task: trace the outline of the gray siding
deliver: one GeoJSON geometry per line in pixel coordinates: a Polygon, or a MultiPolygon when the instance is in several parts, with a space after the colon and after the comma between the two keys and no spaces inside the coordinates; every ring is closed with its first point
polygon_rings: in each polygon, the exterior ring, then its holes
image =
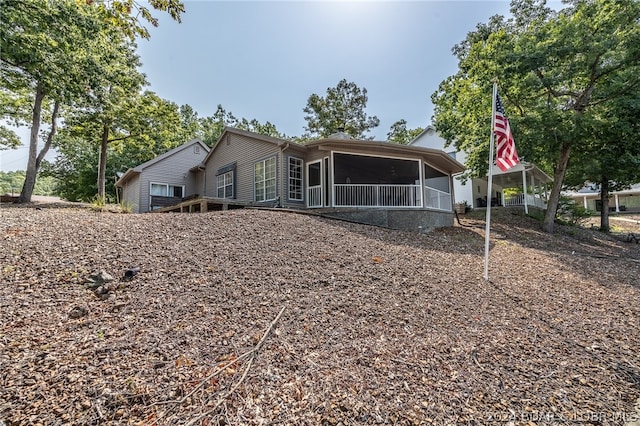
{"type": "Polygon", "coordinates": [[[122,198],[121,202],[131,207],[131,213],[140,213],[139,176],[138,174],[127,181],[122,189],[122,198]]]}
{"type": "MultiPolygon", "coordinates": [[[[277,177],[282,175],[282,160],[281,149],[277,144],[232,133],[227,133],[223,139],[219,141],[212,154],[206,162],[206,196],[217,197],[217,171],[223,167],[236,162],[235,185],[236,200],[243,202],[254,202],[254,166],[256,162],[275,156],[277,177]]],[[[276,178],[277,185],[276,194],[282,196],[282,178],[276,178]]]]}
{"type": "Polygon", "coordinates": [[[207,153],[204,149],[200,148],[199,153],[195,152],[194,145],[187,145],[182,149],[177,151],[168,157],[145,168],[141,173],[138,187],[140,188],[139,200],[140,212],[145,212],[149,211],[149,196],[151,183],[157,183],[180,186],[184,186],[183,198],[201,191],[196,184],[195,174],[189,171],[192,168],[204,160],[207,153]]]}

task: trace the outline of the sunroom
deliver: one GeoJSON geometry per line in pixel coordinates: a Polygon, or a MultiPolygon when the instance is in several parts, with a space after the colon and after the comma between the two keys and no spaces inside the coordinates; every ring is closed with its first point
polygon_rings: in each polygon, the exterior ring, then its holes
{"type": "Polygon", "coordinates": [[[307,162],[307,206],[311,208],[327,207],[338,208],[355,207],[359,208],[410,209],[429,209],[452,212],[452,189],[451,171],[458,172],[463,170],[463,166],[445,154],[425,148],[410,147],[381,142],[361,141],[350,141],[340,143],[322,142],[309,144],[318,146],[321,157],[307,162]],[[436,164],[431,163],[429,156],[434,156],[436,164]]]}

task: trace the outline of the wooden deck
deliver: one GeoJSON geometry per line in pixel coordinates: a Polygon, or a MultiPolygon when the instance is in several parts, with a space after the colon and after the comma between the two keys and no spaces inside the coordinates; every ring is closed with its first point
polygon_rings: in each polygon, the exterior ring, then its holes
{"type": "Polygon", "coordinates": [[[190,213],[225,210],[241,208],[253,206],[253,203],[241,202],[237,200],[219,198],[209,197],[197,197],[199,198],[188,199],[176,204],[160,208],[152,211],[160,213],[165,212],[190,213]]]}

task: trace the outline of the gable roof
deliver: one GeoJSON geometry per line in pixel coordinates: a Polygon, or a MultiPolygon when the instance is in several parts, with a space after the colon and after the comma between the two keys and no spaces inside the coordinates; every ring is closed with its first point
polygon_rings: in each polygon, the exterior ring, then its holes
{"type": "Polygon", "coordinates": [[[226,127],[214,145],[203,160],[201,164],[206,164],[209,159],[213,154],[217,147],[227,134],[234,134],[262,141],[273,144],[274,146],[281,147],[290,144],[296,146],[302,146],[290,141],[261,134],[243,130],[231,127],[226,127]]]}
{"type": "Polygon", "coordinates": [[[414,139],[409,142],[408,145],[412,145],[423,136],[429,133],[437,133],[435,127],[432,125],[427,125],[421,133],[417,135],[414,139]]]}
{"type": "Polygon", "coordinates": [[[120,186],[124,184],[128,180],[134,176],[141,173],[144,169],[164,160],[185,149],[197,144],[201,146],[206,152],[210,151],[209,147],[205,143],[198,139],[193,139],[156,157],[133,168],[128,169],[117,181],[115,185],[120,186]]]}

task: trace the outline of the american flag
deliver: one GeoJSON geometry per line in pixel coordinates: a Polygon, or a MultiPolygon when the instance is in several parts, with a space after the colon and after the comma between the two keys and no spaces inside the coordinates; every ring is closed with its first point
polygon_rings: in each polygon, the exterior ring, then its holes
{"type": "Polygon", "coordinates": [[[496,159],[497,166],[504,172],[505,172],[514,166],[519,163],[519,159],[510,127],[505,111],[500,99],[499,95],[496,94],[495,126],[494,130],[496,137],[497,154],[496,159]]]}

